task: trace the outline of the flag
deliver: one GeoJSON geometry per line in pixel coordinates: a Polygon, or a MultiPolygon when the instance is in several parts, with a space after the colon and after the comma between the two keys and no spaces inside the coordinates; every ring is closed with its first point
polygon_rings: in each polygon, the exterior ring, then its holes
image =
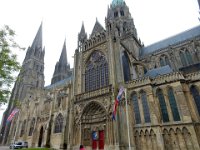
{"type": "Polygon", "coordinates": [[[16,109],[13,109],[11,113],[7,119],[7,122],[10,122],[16,114],[18,111],[19,113],[19,109],[15,108],[16,109]]]}
{"type": "Polygon", "coordinates": [[[115,102],[112,115],[112,119],[115,120],[116,117],[117,107],[119,103],[119,101],[121,101],[123,93],[124,93],[124,87],[121,86],[117,96],[115,100],[115,102]]]}

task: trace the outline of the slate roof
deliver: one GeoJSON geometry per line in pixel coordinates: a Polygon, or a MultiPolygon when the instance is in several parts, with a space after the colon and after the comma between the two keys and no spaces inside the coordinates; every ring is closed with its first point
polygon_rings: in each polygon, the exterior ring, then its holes
{"type": "Polygon", "coordinates": [[[148,76],[152,78],[154,78],[160,75],[168,74],[174,71],[168,66],[170,65],[167,65],[162,67],[149,70],[147,72],[145,75],[147,77],[148,76]]]}
{"type": "Polygon", "coordinates": [[[71,75],[70,77],[66,78],[67,79],[62,80],[50,85],[46,86],[45,89],[52,89],[57,87],[61,87],[70,83],[71,80],[73,79],[71,75]]]}
{"type": "Polygon", "coordinates": [[[142,57],[146,55],[154,52],[158,50],[163,49],[169,46],[170,45],[179,44],[177,43],[183,42],[187,40],[195,37],[200,36],[200,25],[198,26],[197,26],[185,31],[178,34],[165,39],[150,45],[142,48],[141,51],[142,52],[141,55],[142,57]]]}

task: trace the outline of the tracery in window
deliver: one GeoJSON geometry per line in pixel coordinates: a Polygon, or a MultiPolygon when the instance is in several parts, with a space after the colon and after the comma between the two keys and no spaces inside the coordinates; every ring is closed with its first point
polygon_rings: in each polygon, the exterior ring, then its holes
{"type": "Polygon", "coordinates": [[[102,52],[98,51],[94,51],[91,55],[89,59],[86,64],[85,73],[85,92],[95,90],[105,86],[109,85],[109,79],[108,64],[104,54],[102,52]]]}
{"type": "Polygon", "coordinates": [[[147,96],[145,91],[142,91],[140,92],[142,103],[143,108],[144,116],[145,123],[149,123],[151,121],[150,118],[149,108],[147,100],[147,96]]]}
{"type": "Polygon", "coordinates": [[[130,70],[129,59],[127,54],[124,50],[122,57],[123,72],[124,76],[124,81],[126,82],[130,80],[131,80],[130,70]]]}
{"type": "Polygon", "coordinates": [[[165,99],[163,93],[161,89],[158,89],[157,92],[157,98],[158,96],[160,106],[162,118],[163,122],[168,122],[169,120],[167,109],[166,102],[165,104],[165,99]]]}
{"type": "Polygon", "coordinates": [[[136,124],[140,124],[141,122],[140,112],[139,107],[137,95],[135,92],[132,94],[133,107],[134,111],[135,121],[136,124]]]}
{"type": "Polygon", "coordinates": [[[63,118],[62,114],[60,114],[56,117],[55,124],[54,133],[61,133],[62,132],[63,124],[63,118]]]}
{"type": "Polygon", "coordinates": [[[33,118],[30,125],[29,136],[32,136],[35,124],[35,118],[33,118]]]}
{"type": "Polygon", "coordinates": [[[172,88],[169,88],[168,91],[168,95],[170,106],[171,108],[174,121],[180,121],[180,116],[178,111],[177,104],[175,98],[174,93],[172,88]]]}
{"type": "Polygon", "coordinates": [[[198,90],[194,85],[192,86],[191,86],[190,90],[191,92],[196,105],[196,107],[198,111],[198,112],[200,116],[200,95],[198,90]]]}

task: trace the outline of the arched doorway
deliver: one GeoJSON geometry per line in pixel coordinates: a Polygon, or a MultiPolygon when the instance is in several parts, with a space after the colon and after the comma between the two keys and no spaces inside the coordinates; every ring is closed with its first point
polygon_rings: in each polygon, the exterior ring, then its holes
{"type": "Polygon", "coordinates": [[[41,127],[39,137],[38,143],[38,147],[41,147],[42,143],[43,133],[43,127],[41,127]]]}
{"type": "Polygon", "coordinates": [[[105,134],[106,124],[106,111],[104,107],[100,104],[96,102],[90,102],[84,109],[81,118],[81,138],[81,142],[86,146],[92,147],[92,150],[96,150],[99,149],[103,150],[104,148],[105,134]]]}

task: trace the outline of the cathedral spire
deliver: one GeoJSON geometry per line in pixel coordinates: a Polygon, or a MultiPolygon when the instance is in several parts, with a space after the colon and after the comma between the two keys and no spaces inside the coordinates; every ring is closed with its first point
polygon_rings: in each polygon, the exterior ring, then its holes
{"type": "Polygon", "coordinates": [[[66,78],[70,76],[71,75],[70,66],[67,61],[66,43],[66,39],[65,39],[61,54],[59,60],[56,64],[53,76],[51,82],[51,84],[53,84],[66,78]]]}
{"type": "Polygon", "coordinates": [[[67,58],[66,45],[66,39],[65,39],[63,47],[62,52],[60,56],[59,63],[66,64],[67,64],[67,58]]]}
{"type": "Polygon", "coordinates": [[[41,24],[36,35],[31,47],[34,49],[35,48],[42,48],[42,23],[43,25],[42,21],[41,24]]]}

